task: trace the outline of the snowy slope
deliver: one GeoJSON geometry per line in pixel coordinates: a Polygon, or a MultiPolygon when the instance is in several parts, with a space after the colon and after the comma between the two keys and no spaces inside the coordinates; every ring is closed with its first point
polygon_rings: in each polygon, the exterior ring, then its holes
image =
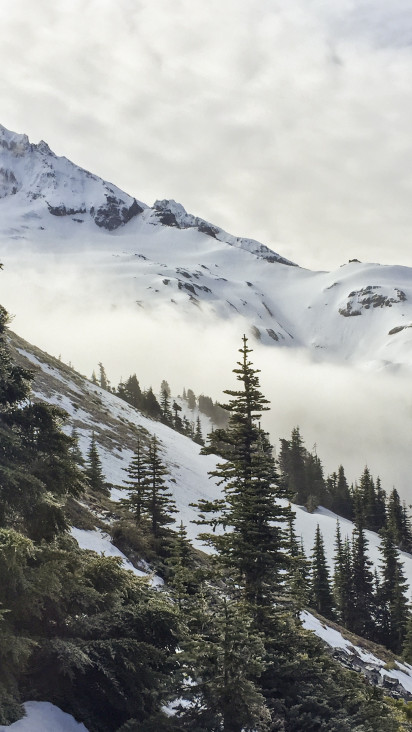
{"type": "Polygon", "coordinates": [[[88,732],[84,724],[76,722],[72,715],[67,714],[57,707],[49,702],[28,701],[24,704],[25,716],[20,720],[11,725],[0,725],[0,731],[21,732],[88,732]]]}
{"type": "MultiPolygon", "coordinates": [[[[183,521],[187,528],[189,536],[199,548],[206,549],[197,538],[200,529],[191,522],[198,517],[196,511],[190,504],[201,499],[214,499],[220,495],[220,489],[208,473],[215,468],[218,458],[211,455],[200,455],[199,446],[188,438],[155,421],[149,419],[114,395],[94,385],[69,368],[13,335],[12,341],[24,363],[36,367],[34,387],[38,397],[64,408],[70,417],[66,428],[70,433],[73,426],[77,429],[81,450],[86,454],[92,433],[96,436],[98,449],[106,479],[115,486],[112,491],[113,500],[119,500],[124,494],[125,469],[129,465],[137,433],[144,439],[155,434],[159,441],[162,458],[170,473],[169,486],[174,496],[179,512],[175,522],[183,521]]],[[[302,507],[294,506],[296,517],[296,534],[301,537],[308,556],[314,544],[315,533],[318,523],[324,537],[328,563],[332,567],[337,521],[339,521],[342,537],[352,537],[353,523],[321,507],[311,515],[302,507]]],[[[378,569],[380,564],[379,539],[376,533],[367,531],[369,557],[378,569]]],[[[412,556],[402,551],[401,555],[407,580],[412,589],[412,556]]],[[[104,538],[92,532],[91,547],[105,552],[104,538]]],[[[87,532],[81,532],[79,536],[86,547],[87,532]]]]}

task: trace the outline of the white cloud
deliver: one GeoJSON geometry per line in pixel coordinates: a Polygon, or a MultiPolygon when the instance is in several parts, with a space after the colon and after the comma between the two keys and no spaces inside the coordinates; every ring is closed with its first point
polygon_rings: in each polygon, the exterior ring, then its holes
{"type": "Polygon", "coordinates": [[[409,130],[412,113],[412,10],[406,0],[393,3],[341,0],[335,3],[261,0],[212,0],[208,3],[163,0],[70,2],[3,0],[0,40],[2,123],[20,132],[26,131],[35,142],[44,137],[54,149],[150,203],[156,198],[171,197],[182,201],[186,208],[227,228],[232,233],[256,237],[305,266],[330,268],[354,256],[366,260],[410,264],[412,142],[409,130]]]}

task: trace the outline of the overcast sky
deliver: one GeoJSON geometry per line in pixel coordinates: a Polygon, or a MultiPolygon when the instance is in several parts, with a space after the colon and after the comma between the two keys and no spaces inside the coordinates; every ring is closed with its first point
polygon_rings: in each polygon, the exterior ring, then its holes
{"type": "Polygon", "coordinates": [[[54,151],[95,172],[151,205],[156,198],[175,198],[190,211],[226,228],[230,233],[256,238],[303,266],[330,270],[351,258],[412,266],[412,3],[408,0],[269,0],[38,0],[0,0],[0,76],[1,124],[17,132],[26,132],[34,143],[44,138],[54,151]]]}

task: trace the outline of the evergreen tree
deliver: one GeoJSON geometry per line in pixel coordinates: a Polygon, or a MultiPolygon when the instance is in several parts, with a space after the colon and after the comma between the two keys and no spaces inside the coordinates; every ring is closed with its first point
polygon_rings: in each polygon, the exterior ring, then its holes
{"type": "Polygon", "coordinates": [[[396,547],[393,529],[381,529],[381,542],[380,549],[382,556],[381,574],[382,578],[377,595],[377,605],[379,609],[378,624],[378,641],[397,654],[401,652],[405,636],[407,620],[407,600],[405,596],[406,582],[398,551],[396,547]]]}
{"type": "Polygon", "coordinates": [[[263,696],[255,682],[264,668],[262,657],[264,653],[264,646],[261,638],[253,628],[253,623],[246,605],[215,594],[212,605],[203,605],[197,617],[197,631],[193,628],[185,646],[184,655],[191,681],[190,686],[185,686],[182,691],[183,695],[191,700],[189,708],[181,709],[178,717],[180,724],[179,730],[220,730],[224,732],[241,732],[246,729],[264,732],[267,728],[271,717],[263,696]]]}
{"type": "Polygon", "coordinates": [[[344,626],[348,627],[351,623],[353,600],[351,550],[348,537],[342,542],[339,522],[337,522],[336,533],[335,551],[334,572],[334,602],[338,619],[344,626]]]}
{"type": "Polygon", "coordinates": [[[162,410],[160,405],[155,396],[151,387],[143,393],[142,398],[142,409],[146,414],[154,419],[160,419],[162,416],[162,410]]]}
{"type": "Polygon", "coordinates": [[[182,419],[178,413],[182,411],[182,407],[175,401],[174,401],[172,406],[173,414],[173,427],[176,431],[183,432],[183,424],[182,419]]]}
{"type": "Polygon", "coordinates": [[[297,618],[302,609],[308,605],[309,597],[309,587],[310,563],[305,554],[302,541],[298,541],[295,533],[294,524],[295,517],[291,509],[288,519],[288,531],[286,551],[290,561],[289,572],[289,578],[290,591],[292,602],[292,609],[297,618]]]}
{"type": "Polygon", "coordinates": [[[70,448],[70,454],[75,463],[80,467],[84,467],[85,463],[82,453],[79,447],[79,440],[77,430],[73,427],[71,435],[72,440],[72,444],[70,448]]]}
{"type": "Polygon", "coordinates": [[[164,387],[161,392],[160,409],[161,407],[161,421],[165,424],[169,426],[173,426],[173,417],[172,412],[170,406],[170,397],[169,390],[164,387]]]}
{"type": "Polygon", "coordinates": [[[146,464],[145,468],[146,474],[144,481],[146,491],[145,510],[149,517],[152,533],[155,538],[161,538],[164,534],[164,528],[174,522],[173,515],[177,512],[174,500],[166,482],[167,470],[160,458],[157,439],[154,435],[149,444],[147,455],[145,460],[146,464]]]}
{"type": "Polygon", "coordinates": [[[305,462],[305,448],[300,433],[299,426],[292,429],[291,439],[289,441],[282,439],[279,457],[279,465],[283,484],[287,488],[295,503],[305,505],[309,495],[306,477],[305,462]]]}
{"type": "Polygon", "coordinates": [[[394,488],[389,496],[387,508],[387,527],[390,528],[394,536],[396,544],[404,551],[410,551],[412,548],[412,535],[410,527],[410,522],[405,505],[402,505],[398,491],[394,488]]]}
{"type": "Polygon", "coordinates": [[[12,358],[7,338],[8,314],[0,305],[0,527],[8,527],[21,530],[37,542],[43,538],[49,541],[68,528],[64,513],[64,506],[67,495],[78,496],[84,489],[84,482],[70,451],[73,445],[72,437],[64,434],[61,428],[66,415],[58,408],[44,403],[30,402],[31,373],[15,364],[12,358]]]}
{"type": "Polygon", "coordinates": [[[147,474],[147,462],[145,458],[144,446],[140,437],[137,437],[135,449],[130,464],[126,470],[128,478],[125,482],[128,487],[128,497],[123,502],[131,511],[137,524],[139,524],[142,518],[144,510],[147,474]]]}
{"type": "Polygon", "coordinates": [[[309,512],[313,512],[320,505],[326,507],[330,507],[330,498],[324,477],[322,464],[319,458],[316,454],[306,452],[305,459],[305,469],[307,490],[308,494],[305,504],[309,512]]]}
{"type": "Polygon", "coordinates": [[[333,600],[329,572],[326,561],[325,555],[323,538],[318,523],[316,531],[314,547],[312,553],[312,565],[310,591],[310,605],[318,612],[326,618],[334,618],[333,607],[333,600]]]}
{"type": "Polygon", "coordinates": [[[224,391],[231,399],[225,407],[231,415],[226,433],[227,459],[212,473],[223,487],[223,498],[213,502],[201,501],[197,504],[201,512],[199,523],[212,526],[220,524],[232,530],[222,535],[204,534],[203,539],[216,549],[222,563],[226,565],[243,591],[248,602],[256,608],[271,607],[284,586],[287,561],[284,551],[287,539],[284,525],[290,512],[289,507],[280,507],[275,498],[281,494],[271,446],[266,435],[260,427],[261,413],[266,410],[268,402],[260,392],[258,373],[249,360],[250,350],[244,335],[241,359],[234,370],[242,389],[224,391]]]}
{"type": "Polygon", "coordinates": [[[88,482],[90,488],[97,492],[109,495],[109,491],[103,474],[100,457],[97,448],[95,435],[93,431],[87,455],[87,460],[85,472],[88,482]]]}
{"type": "Polygon", "coordinates": [[[109,383],[104,366],[100,361],[98,365],[99,367],[99,384],[102,389],[106,390],[110,390],[109,383]]]}
{"type": "Polygon", "coordinates": [[[352,615],[349,628],[359,635],[368,638],[373,638],[374,630],[373,612],[375,602],[373,588],[373,576],[370,568],[372,564],[367,555],[367,550],[368,542],[365,535],[363,520],[363,516],[360,511],[356,517],[353,535],[352,559],[353,594],[352,615]]]}
{"type": "Polygon", "coordinates": [[[188,405],[190,410],[194,410],[196,406],[196,397],[192,389],[188,389],[187,392],[187,399],[188,405]]]}
{"type": "Polygon", "coordinates": [[[124,385],[123,396],[122,396],[129,404],[138,409],[142,408],[142,394],[140,386],[135,373],[134,375],[129,376],[124,385]]]}
{"type": "Polygon", "coordinates": [[[353,511],[352,498],[346,478],[343,466],[340,465],[337,473],[334,473],[327,479],[328,489],[331,499],[330,506],[331,510],[338,514],[338,515],[352,520],[353,516],[353,511]]]}
{"type": "Polygon", "coordinates": [[[196,427],[193,438],[194,442],[195,442],[200,445],[204,446],[204,441],[202,433],[201,424],[199,416],[198,415],[196,422],[196,427]]]}

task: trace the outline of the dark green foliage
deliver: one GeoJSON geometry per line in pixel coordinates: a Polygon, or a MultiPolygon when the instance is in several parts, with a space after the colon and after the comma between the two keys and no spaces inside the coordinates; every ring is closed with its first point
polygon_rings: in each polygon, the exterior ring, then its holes
{"type": "Polygon", "coordinates": [[[196,422],[196,428],[194,433],[193,440],[198,444],[204,446],[204,441],[202,433],[201,425],[199,416],[198,415],[196,422]]]}
{"type": "Polygon", "coordinates": [[[146,582],[121,569],[119,560],[77,550],[71,540],[36,548],[22,537],[3,532],[0,536],[0,572],[2,579],[0,601],[10,611],[8,618],[10,636],[14,636],[15,656],[23,654],[24,663],[19,659],[19,681],[26,698],[47,699],[83,720],[91,732],[112,732],[130,717],[143,720],[159,708],[166,679],[173,666],[173,654],[177,638],[177,619],[171,606],[147,586],[146,582]],[[21,547],[17,556],[9,550],[10,543],[21,547]]]}
{"type": "Polygon", "coordinates": [[[405,636],[408,612],[407,607],[407,599],[405,595],[407,583],[404,576],[403,569],[395,543],[393,528],[381,529],[381,544],[380,549],[382,556],[382,563],[381,570],[382,578],[377,593],[377,606],[379,610],[378,619],[378,641],[397,654],[401,653],[405,636]]]}
{"type": "Polygon", "coordinates": [[[105,390],[109,390],[110,392],[110,383],[107,377],[107,375],[104,367],[102,363],[100,361],[98,365],[99,367],[99,377],[98,381],[101,388],[105,390]]]}
{"type": "Polygon", "coordinates": [[[352,561],[353,592],[352,615],[349,628],[359,635],[372,639],[374,636],[374,626],[373,617],[375,602],[373,586],[373,576],[371,570],[372,564],[367,555],[367,550],[368,542],[365,534],[362,513],[358,513],[355,522],[355,528],[353,534],[352,561]]]}
{"type": "Polygon", "coordinates": [[[327,482],[328,491],[330,498],[330,509],[340,516],[353,520],[353,505],[352,496],[345,475],[343,466],[340,465],[337,472],[328,477],[327,482]]]}
{"type": "Polygon", "coordinates": [[[299,427],[295,427],[292,432],[290,441],[281,438],[281,447],[278,462],[282,481],[294,502],[300,505],[304,505],[311,513],[320,503],[327,508],[330,504],[330,498],[324,477],[322,464],[316,453],[311,453],[306,450],[300,434],[299,427]]]}
{"type": "Polygon", "coordinates": [[[387,508],[387,526],[392,530],[396,543],[400,549],[410,552],[412,551],[412,535],[409,517],[405,505],[401,503],[399,495],[396,489],[394,488],[389,496],[387,508]]]}
{"type": "Polygon", "coordinates": [[[145,458],[145,465],[146,475],[144,480],[145,488],[145,513],[147,513],[150,523],[152,533],[155,538],[161,538],[164,534],[165,527],[174,522],[173,515],[177,512],[174,500],[170,491],[167,486],[166,477],[168,473],[160,457],[158,443],[156,437],[153,437],[150,442],[147,454],[145,458]]]}
{"type": "Polygon", "coordinates": [[[131,405],[136,408],[141,409],[143,405],[143,398],[141,389],[139,383],[137,379],[136,374],[132,374],[134,375],[129,376],[126,382],[119,384],[117,392],[119,397],[123,399],[131,405]]]}
{"type": "Polygon", "coordinates": [[[182,411],[182,407],[175,401],[174,400],[172,405],[173,419],[173,429],[174,429],[179,432],[183,432],[183,422],[181,417],[179,413],[180,412],[182,411]]]}
{"type": "Polygon", "coordinates": [[[348,537],[342,542],[339,521],[336,530],[334,581],[334,602],[338,619],[345,627],[350,627],[352,621],[353,609],[353,587],[352,564],[352,558],[351,549],[348,537]]]}
{"type": "Polygon", "coordinates": [[[254,628],[247,606],[240,602],[231,601],[215,593],[212,601],[204,604],[200,596],[198,606],[192,610],[194,618],[184,648],[183,658],[190,681],[190,685],[183,685],[182,694],[193,702],[188,710],[182,709],[178,716],[181,730],[223,730],[227,732],[240,732],[244,729],[265,730],[270,717],[263,695],[258,689],[255,682],[263,670],[264,643],[254,628]]]}
{"type": "Polygon", "coordinates": [[[199,523],[207,525],[219,524],[231,529],[223,534],[204,534],[204,540],[218,551],[220,559],[243,589],[247,600],[254,606],[270,606],[284,585],[287,562],[284,551],[287,539],[284,524],[291,510],[276,503],[276,497],[281,495],[271,446],[265,433],[260,426],[261,412],[267,409],[267,401],[260,392],[258,373],[249,360],[250,349],[244,336],[241,359],[234,371],[242,389],[225,391],[231,398],[225,408],[231,414],[225,438],[227,447],[224,456],[226,460],[212,473],[223,487],[223,499],[215,502],[199,502],[198,507],[201,512],[199,523]]]}
{"type": "Polygon", "coordinates": [[[165,424],[171,427],[173,424],[173,417],[170,405],[170,392],[167,388],[163,388],[161,392],[160,409],[161,407],[161,421],[165,424]]]}
{"type": "Polygon", "coordinates": [[[95,435],[92,433],[90,444],[87,456],[87,461],[85,471],[89,487],[94,491],[102,494],[109,495],[109,490],[105,481],[102,469],[100,457],[97,448],[95,435]]]}
{"type": "Polygon", "coordinates": [[[162,410],[160,405],[155,396],[151,387],[143,393],[142,400],[142,411],[150,417],[154,419],[160,419],[162,415],[162,410]]]}
{"type": "Polygon", "coordinates": [[[310,606],[326,618],[334,618],[333,605],[330,578],[325,556],[323,538],[320,531],[319,525],[317,525],[314,547],[312,553],[311,579],[310,588],[310,606]]]}
{"type": "Polygon", "coordinates": [[[199,395],[198,400],[198,405],[199,411],[208,416],[215,425],[225,427],[228,421],[228,413],[226,405],[221,405],[213,401],[209,396],[199,395]]]}
{"type": "Polygon", "coordinates": [[[128,488],[128,498],[123,500],[123,504],[132,512],[136,523],[140,523],[144,512],[147,471],[146,455],[142,441],[139,436],[136,441],[135,450],[128,468],[126,470],[128,478],[125,483],[128,488]]]}
{"type": "Polygon", "coordinates": [[[69,495],[78,496],[84,488],[83,478],[70,453],[73,443],[72,438],[64,434],[61,429],[65,414],[57,408],[43,403],[33,403],[29,401],[30,393],[31,373],[13,364],[6,338],[7,312],[0,306],[0,527],[11,527],[21,530],[35,540],[52,540],[55,535],[67,528],[64,512],[64,502],[69,495]]]}

